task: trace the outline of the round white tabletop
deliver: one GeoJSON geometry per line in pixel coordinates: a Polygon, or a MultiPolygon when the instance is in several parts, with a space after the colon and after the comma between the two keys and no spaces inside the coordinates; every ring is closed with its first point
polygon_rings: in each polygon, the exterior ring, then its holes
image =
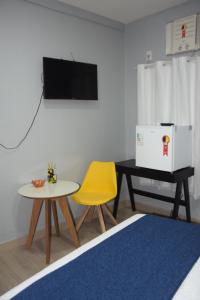
{"type": "Polygon", "coordinates": [[[34,187],[32,183],[22,186],[18,191],[19,194],[25,197],[35,199],[42,199],[55,198],[69,195],[75,193],[80,188],[79,184],[71,181],[58,180],[57,183],[51,184],[53,183],[49,183],[46,181],[43,187],[37,187],[39,188],[34,187]]]}

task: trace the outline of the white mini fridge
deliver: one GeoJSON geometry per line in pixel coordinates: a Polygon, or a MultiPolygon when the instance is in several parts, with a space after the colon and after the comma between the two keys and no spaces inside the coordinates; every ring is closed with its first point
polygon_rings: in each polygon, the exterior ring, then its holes
{"type": "Polygon", "coordinates": [[[168,126],[164,126],[136,126],[136,166],[154,169],[172,172],[182,168],[187,167],[192,165],[192,126],[173,126],[175,125],[168,126]]]}

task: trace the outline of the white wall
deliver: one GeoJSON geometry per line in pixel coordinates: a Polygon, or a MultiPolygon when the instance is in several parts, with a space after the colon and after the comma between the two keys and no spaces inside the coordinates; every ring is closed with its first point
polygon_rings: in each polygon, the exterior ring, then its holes
{"type": "MultiPolygon", "coordinates": [[[[52,6],[55,10],[45,8],[41,5],[32,4],[24,0],[0,0],[0,75],[0,143],[11,146],[16,144],[24,135],[36,110],[42,90],[41,76],[42,70],[42,57],[45,56],[68,59],[72,59],[70,51],[77,61],[89,62],[98,64],[99,86],[99,101],[95,102],[87,101],[43,101],[38,116],[30,134],[23,145],[18,150],[8,151],[0,148],[0,243],[18,237],[27,233],[32,203],[27,199],[20,197],[17,193],[18,188],[23,184],[30,181],[33,177],[46,176],[47,162],[52,161],[56,163],[58,178],[78,181],[81,182],[89,162],[94,159],[105,160],[118,160],[135,157],[135,132],[137,104],[137,72],[133,69],[140,63],[145,63],[145,50],[153,50],[153,60],[165,59],[165,24],[177,18],[192,14],[200,11],[200,2],[196,0],[139,21],[126,26],[125,36],[121,30],[121,24],[113,24],[110,20],[92,15],[88,13],[79,12],[63,4],[57,4],[52,0],[32,0],[34,2],[52,6]],[[124,50],[125,52],[125,78],[124,75],[124,50]],[[77,17],[69,16],[75,14],[77,17]]],[[[140,197],[141,202],[170,209],[169,205],[161,202],[140,197]]],[[[192,216],[200,220],[200,203],[192,201],[192,216]]],[[[71,202],[72,208],[75,215],[80,213],[79,207],[71,202]]]]}
{"type": "MultiPolygon", "coordinates": [[[[200,12],[200,0],[190,1],[187,3],[176,7],[127,25],[125,29],[125,119],[126,123],[125,127],[126,139],[126,157],[130,158],[135,156],[135,127],[137,123],[137,73],[136,69],[137,65],[146,62],[146,51],[151,49],[153,56],[153,61],[163,60],[168,58],[165,55],[165,26],[167,23],[179,18],[200,12]]],[[[145,204],[164,208],[168,210],[172,207],[170,204],[166,204],[157,200],[151,200],[148,198],[143,198],[136,195],[136,199],[145,204]]],[[[191,201],[192,217],[200,220],[200,201],[195,201],[191,201]]],[[[185,216],[185,210],[181,209],[183,216],[185,216]]]]}
{"type": "MultiPolygon", "coordinates": [[[[20,197],[17,193],[18,188],[35,177],[46,176],[48,162],[53,161],[57,167],[58,178],[70,180],[81,181],[88,165],[91,160],[119,160],[125,158],[124,91],[124,73],[123,32],[109,27],[54,11],[22,0],[0,0],[0,7],[0,118],[0,143],[10,146],[15,145],[24,135],[32,119],[38,104],[42,90],[41,76],[42,70],[42,57],[45,56],[72,60],[71,51],[77,61],[94,63],[98,65],[99,97],[98,102],[86,101],[43,101],[38,116],[29,136],[21,147],[17,150],[9,151],[0,148],[0,243],[18,237],[27,233],[32,204],[31,200],[20,197]]],[[[75,215],[79,214],[79,210],[76,204],[72,203],[72,207],[75,215]]]]}

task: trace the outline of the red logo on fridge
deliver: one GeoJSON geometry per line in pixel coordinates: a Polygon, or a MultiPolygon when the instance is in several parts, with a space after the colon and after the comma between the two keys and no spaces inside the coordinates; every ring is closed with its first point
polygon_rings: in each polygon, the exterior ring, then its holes
{"type": "Polygon", "coordinates": [[[163,156],[168,156],[168,145],[170,141],[170,137],[166,135],[165,136],[164,135],[162,139],[163,145],[163,156]]]}

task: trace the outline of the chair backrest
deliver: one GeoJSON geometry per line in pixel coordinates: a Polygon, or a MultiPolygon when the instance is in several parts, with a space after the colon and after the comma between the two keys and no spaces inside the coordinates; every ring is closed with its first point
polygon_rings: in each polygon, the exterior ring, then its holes
{"type": "Polygon", "coordinates": [[[115,163],[113,162],[109,162],[93,161],[90,165],[84,179],[83,183],[81,187],[81,191],[90,192],[97,192],[103,193],[101,192],[110,193],[113,195],[113,199],[116,196],[117,192],[117,183],[116,176],[115,163]]]}

